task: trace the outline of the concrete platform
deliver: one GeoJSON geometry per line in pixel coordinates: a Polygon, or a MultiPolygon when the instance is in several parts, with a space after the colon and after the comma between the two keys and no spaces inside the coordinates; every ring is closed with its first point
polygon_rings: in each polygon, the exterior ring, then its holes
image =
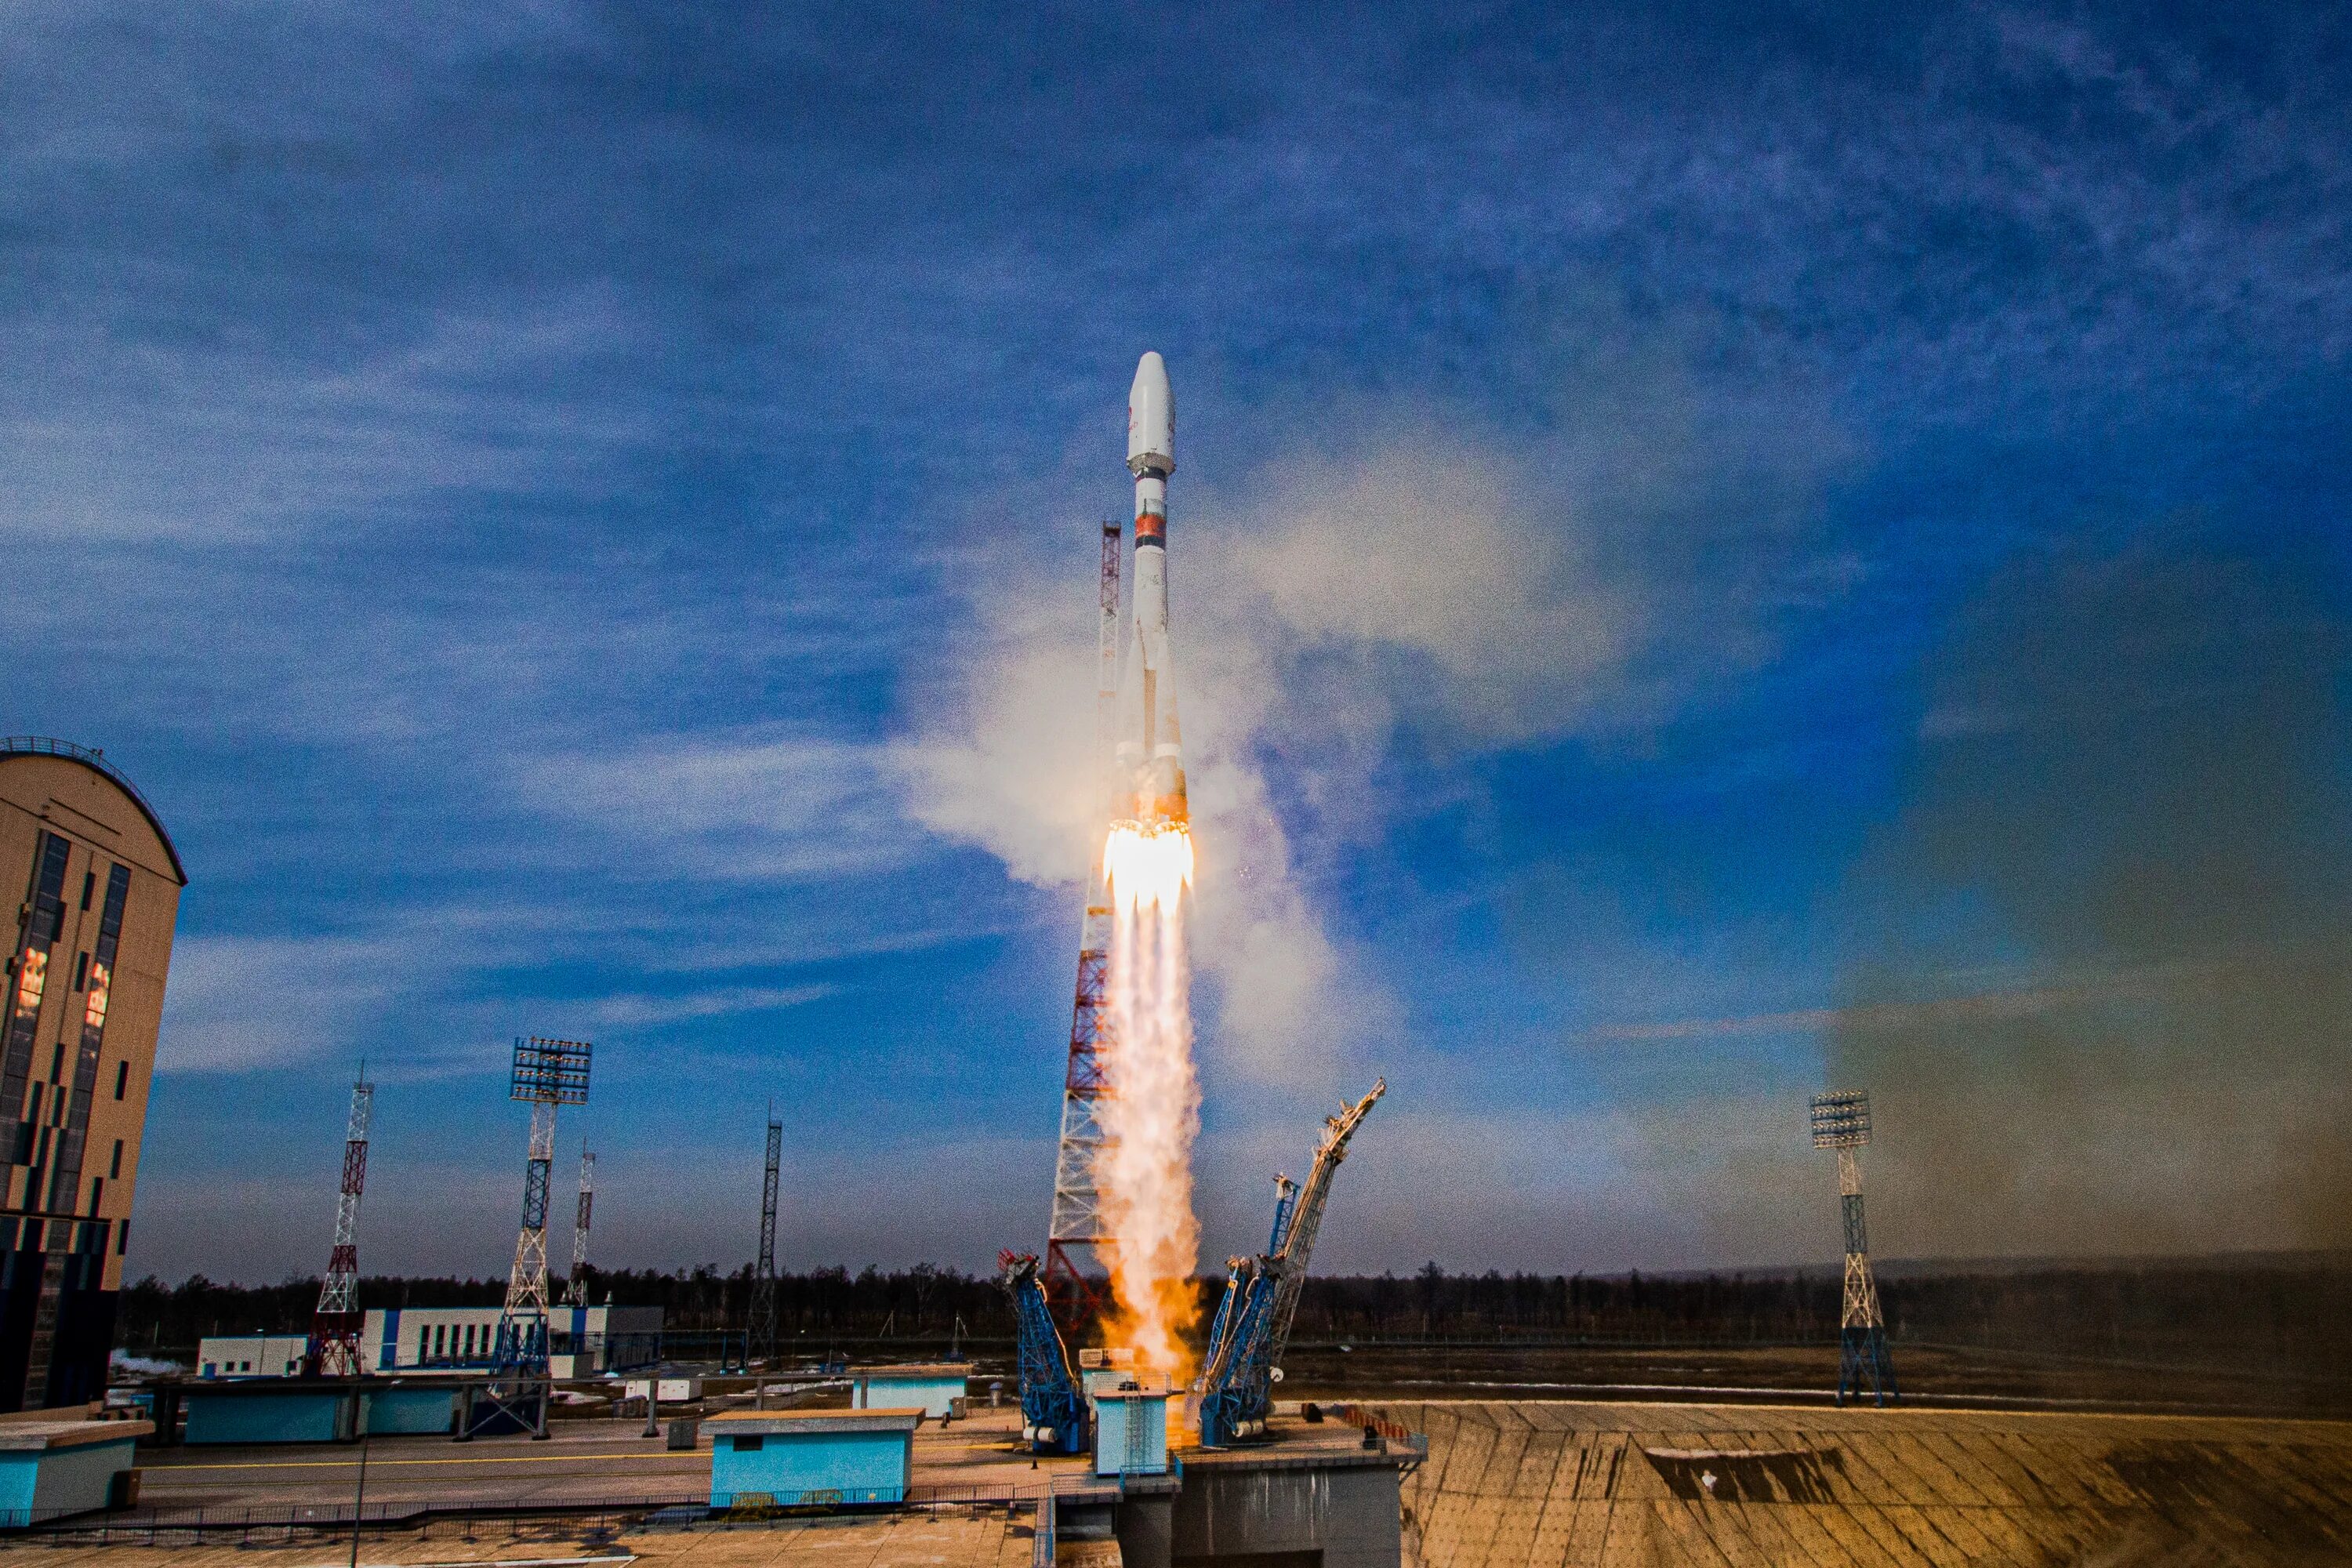
{"type": "Polygon", "coordinates": [[[1898,1564],[1905,1568],[2141,1562],[2285,1566],[2352,1560],[2352,1423],[2233,1418],[1732,1405],[1434,1401],[1370,1405],[1375,1414],[1430,1436],[1430,1459],[1402,1488],[1404,1562],[1436,1568],[1516,1568],[1559,1564],[1898,1564]]]}

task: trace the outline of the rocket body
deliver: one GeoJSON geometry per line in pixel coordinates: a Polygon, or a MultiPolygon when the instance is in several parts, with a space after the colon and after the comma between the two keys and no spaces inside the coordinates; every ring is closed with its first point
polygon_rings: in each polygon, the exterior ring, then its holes
{"type": "Polygon", "coordinates": [[[1146,827],[1185,825],[1189,819],[1169,617],[1167,583],[1167,482],[1174,468],[1172,398],[1164,361],[1157,352],[1142,355],[1130,392],[1128,465],[1136,484],[1131,637],[1128,639],[1117,757],[1123,804],[1135,822],[1146,827]]]}

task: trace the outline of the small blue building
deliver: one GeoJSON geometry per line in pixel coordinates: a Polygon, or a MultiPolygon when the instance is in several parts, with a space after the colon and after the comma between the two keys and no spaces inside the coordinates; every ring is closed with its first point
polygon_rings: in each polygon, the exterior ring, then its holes
{"type": "Polygon", "coordinates": [[[0,1422],[0,1528],[24,1528],[37,1521],[106,1507],[115,1500],[116,1477],[132,1468],[135,1443],[154,1430],[152,1424],[142,1420],[94,1420],[77,1418],[0,1422]]]}
{"type": "Polygon", "coordinates": [[[359,1388],[350,1381],[278,1379],[224,1383],[214,1386],[191,1385],[183,1392],[181,1403],[186,1414],[184,1441],[190,1445],[351,1442],[362,1435],[362,1406],[359,1388]]]}
{"type": "Polygon", "coordinates": [[[353,1442],[363,1435],[448,1434],[455,1430],[461,1384],[446,1378],[400,1379],[370,1377],[355,1379],[294,1378],[227,1380],[184,1384],[178,1395],[186,1415],[183,1442],[194,1445],[353,1442]]]}
{"type": "Polygon", "coordinates": [[[925,1414],[919,1408],[907,1407],[860,1410],[740,1411],[713,1415],[704,1425],[712,1438],[711,1508],[724,1509],[761,1498],[778,1507],[903,1501],[910,1483],[912,1438],[925,1414]]]}
{"type": "Polygon", "coordinates": [[[1170,1469],[1167,1421],[1170,1394],[1165,1389],[1143,1390],[1132,1387],[1123,1390],[1106,1390],[1094,1395],[1094,1473],[1098,1476],[1166,1475],[1170,1469]]]}
{"type": "Polygon", "coordinates": [[[950,1402],[965,1398],[970,1367],[964,1363],[930,1363],[882,1366],[853,1370],[855,1409],[916,1407],[929,1418],[940,1419],[952,1414],[950,1402]]]}

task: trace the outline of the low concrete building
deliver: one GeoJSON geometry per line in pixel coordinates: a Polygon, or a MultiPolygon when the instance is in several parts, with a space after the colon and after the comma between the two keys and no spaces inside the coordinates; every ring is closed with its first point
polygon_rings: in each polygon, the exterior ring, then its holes
{"type": "MultiPolygon", "coordinates": [[[[362,1365],[379,1373],[423,1371],[480,1372],[491,1366],[501,1308],[500,1307],[373,1309],[365,1313],[362,1333],[362,1365]]],[[[550,1372],[557,1379],[579,1379],[652,1364],[659,1359],[664,1317],[660,1307],[558,1306],[550,1312],[550,1372]]]]}
{"type": "Polygon", "coordinates": [[[856,1369],[851,1373],[854,1384],[853,1407],[862,1409],[916,1407],[927,1417],[940,1419],[953,1413],[952,1404],[965,1398],[970,1367],[961,1363],[907,1364],[856,1369]]]}
{"type": "Polygon", "coordinates": [[[253,1334],[227,1336],[207,1336],[200,1341],[197,1361],[198,1376],[205,1379],[248,1377],[290,1377],[301,1375],[308,1349],[307,1335],[253,1334]]]}
{"type": "Polygon", "coordinates": [[[925,1413],[919,1408],[869,1409],[853,1411],[727,1412],[704,1423],[712,1438],[711,1508],[729,1509],[756,1501],[776,1507],[903,1501],[912,1479],[912,1437],[925,1413]]]}
{"type": "Polygon", "coordinates": [[[146,1421],[100,1420],[64,1412],[42,1412],[43,1419],[0,1420],[0,1528],[22,1528],[39,1521],[102,1508],[123,1500],[117,1478],[132,1469],[135,1443],[155,1430],[146,1421]]]}

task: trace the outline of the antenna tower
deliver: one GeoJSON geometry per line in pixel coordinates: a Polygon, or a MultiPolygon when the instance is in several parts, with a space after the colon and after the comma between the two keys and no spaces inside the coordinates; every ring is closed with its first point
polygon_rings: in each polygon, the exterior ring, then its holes
{"type": "Polygon", "coordinates": [[[363,1319],[358,1301],[358,1271],[355,1235],[365,1176],[373,1088],[366,1079],[363,1062],[352,1091],[333,1244],[329,1270],[316,1308],[309,1349],[311,1364],[320,1376],[358,1376],[362,1373],[361,1340],[363,1319]]]}
{"type": "Polygon", "coordinates": [[[775,1357],[776,1330],[774,1252],[782,1134],[782,1124],[771,1108],[768,1118],[765,1159],[758,1252],[749,1313],[747,1353],[758,1356],[764,1363],[775,1357]]]}
{"type": "Polygon", "coordinates": [[[1105,1141],[1096,1105],[1112,1091],[1104,1067],[1110,1046],[1105,996],[1111,920],[1100,855],[1109,814],[1106,759],[1115,720],[1120,646],[1118,617],[1121,526],[1108,520],[1101,526],[1097,730],[1095,752],[1097,804],[1093,826],[1097,836],[1081,932],[1049,1234],[1039,1283],[1066,1331],[1100,1313],[1108,1301],[1106,1251],[1111,1240],[1106,1230],[1094,1173],[1096,1156],[1105,1141]]]}
{"type": "Polygon", "coordinates": [[[571,1268],[563,1300],[567,1306],[583,1306],[586,1304],[587,1272],[593,1210],[594,1154],[587,1149],[583,1139],[571,1268]]]}
{"type": "Polygon", "coordinates": [[[520,1228],[495,1347],[490,1377],[471,1402],[462,1436],[523,1426],[543,1439],[549,1383],[549,1293],[546,1232],[557,1108],[586,1103],[592,1044],[533,1037],[515,1041],[510,1079],[510,1100],[531,1104],[532,1113],[520,1228]]]}
{"type": "Polygon", "coordinates": [[[1837,1151],[1844,1250],[1838,1404],[1862,1397],[1865,1380],[1877,1405],[1900,1400],[1886,1342],[1881,1308],[1868,1256],[1858,1150],[1870,1141],[1871,1122],[1867,1093],[1855,1089],[1815,1095],[1810,1101],[1812,1143],[1837,1151]]]}

